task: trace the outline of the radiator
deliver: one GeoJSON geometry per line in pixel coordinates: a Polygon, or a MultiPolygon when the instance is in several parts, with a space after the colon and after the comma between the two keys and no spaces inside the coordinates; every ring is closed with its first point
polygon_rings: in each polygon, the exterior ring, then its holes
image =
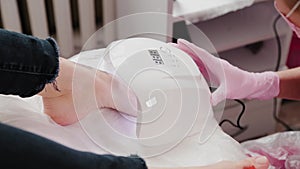
{"type": "MultiPolygon", "coordinates": [[[[61,56],[67,58],[80,51],[83,45],[94,32],[101,27],[115,18],[114,13],[114,0],[0,0],[0,27],[9,30],[31,35],[41,38],[45,38],[50,36],[56,39],[60,47],[61,56]]],[[[105,45],[105,36],[104,38],[95,40],[95,45],[101,47],[105,45]]]]}

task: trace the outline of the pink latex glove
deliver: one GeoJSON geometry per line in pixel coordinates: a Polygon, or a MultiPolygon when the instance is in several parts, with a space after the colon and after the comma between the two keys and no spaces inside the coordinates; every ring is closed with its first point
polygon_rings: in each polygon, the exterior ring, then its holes
{"type": "Polygon", "coordinates": [[[179,39],[177,44],[173,45],[176,47],[184,51],[190,55],[196,63],[204,77],[209,80],[211,84],[216,84],[219,86],[216,91],[212,93],[211,101],[214,106],[226,98],[231,99],[269,99],[274,97],[279,94],[279,77],[275,72],[271,72],[255,73],[244,71],[232,65],[226,61],[218,58],[212,55],[206,51],[187,41],[182,39],[179,39]]]}

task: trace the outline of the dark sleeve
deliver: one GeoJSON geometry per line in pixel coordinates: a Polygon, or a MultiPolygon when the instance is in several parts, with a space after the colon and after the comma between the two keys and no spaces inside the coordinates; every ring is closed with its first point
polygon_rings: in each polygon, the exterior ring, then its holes
{"type": "Polygon", "coordinates": [[[18,33],[12,32],[2,29],[0,29],[0,78],[2,79],[0,83],[0,94],[7,94],[18,95],[22,97],[29,97],[34,95],[40,92],[45,86],[45,84],[53,82],[58,74],[59,64],[59,52],[58,47],[54,39],[50,38],[44,40],[40,39],[30,36],[18,33]]]}
{"type": "Polygon", "coordinates": [[[109,155],[99,155],[91,153],[86,152],[82,152],[71,149],[59,144],[44,138],[19,129],[5,125],[0,123],[0,151],[2,155],[0,160],[1,162],[1,168],[6,169],[18,169],[22,168],[27,169],[147,169],[146,164],[144,160],[136,156],[128,157],[124,157],[109,155]]]}

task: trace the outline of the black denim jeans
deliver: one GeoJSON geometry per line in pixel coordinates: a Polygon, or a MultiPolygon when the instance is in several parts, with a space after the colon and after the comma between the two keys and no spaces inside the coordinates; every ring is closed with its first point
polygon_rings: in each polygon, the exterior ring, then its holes
{"type": "MultiPolygon", "coordinates": [[[[8,126],[0,123],[0,154],[1,152],[0,165],[0,169],[127,169],[147,169],[144,160],[135,156],[131,157],[119,157],[111,155],[98,155],[86,152],[81,152],[73,150],[49,140],[13,127],[8,126]]],[[[50,38],[44,40],[21,34],[0,29],[0,78],[2,79],[0,83],[0,94],[7,94],[18,95],[22,97],[30,97],[40,92],[44,88],[45,84],[54,82],[59,70],[59,52],[58,47],[54,39],[50,38]]]]}
{"type": "Polygon", "coordinates": [[[56,77],[58,73],[59,66],[58,59],[59,55],[58,50],[56,43],[51,37],[46,40],[42,40],[34,37],[21,34],[0,29],[0,75],[1,79],[0,88],[0,94],[9,94],[18,95],[22,97],[29,97],[34,95],[40,92],[44,87],[46,83],[53,82],[56,77]]]}
{"type": "Polygon", "coordinates": [[[14,128],[6,125],[0,124],[0,153],[1,151],[0,165],[1,169],[147,169],[145,162],[141,159],[135,156],[129,157],[120,157],[109,155],[97,155],[92,153],[84,152],[73,150],[51,141],[33,134],[14,128]]]}

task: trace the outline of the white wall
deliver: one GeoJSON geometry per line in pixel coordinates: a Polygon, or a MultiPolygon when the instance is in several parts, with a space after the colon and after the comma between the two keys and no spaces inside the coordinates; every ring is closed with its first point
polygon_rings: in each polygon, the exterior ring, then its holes
{"type": "MultiPolygon", "coordinates": [[[[117,36],[120,39],[128,37],[133,35],[145,33],[149,33],[167,35],[172,36],[172,16],[167,14],[171,14],[173,5],[173,0],[150,0],[152,1],[146,0],[116,0],[116,18],[123,18],[118,21],[116,30],[117,36]],[[148,13],[151,12],[152,14],[148,13]]],[[[162,37],[151,36],[151,37],[160,39],[167,42],[167,39],[162,37]]]]}

